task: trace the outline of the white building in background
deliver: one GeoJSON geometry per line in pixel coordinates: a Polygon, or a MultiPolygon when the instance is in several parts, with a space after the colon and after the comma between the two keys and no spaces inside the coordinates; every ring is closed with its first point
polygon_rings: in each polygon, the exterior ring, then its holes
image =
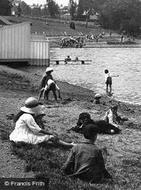
{"type": "Polygon", "coordinates": [[[49,43],[47,40],[43,39],[35,39],[33,35],[31,38],[31,31],[30,33],[31,28],[31,24],[28,22],[23,22],[23,23],[7,25],[3,25],[0,29],[0,62],[10,62],[8,63],[17,62],[20,64],[22,62],[27,62],[32,65],[42,66],[44,65],[48,66],[49,64],[49,57],[50,53],[49,48],[49,43]]]}

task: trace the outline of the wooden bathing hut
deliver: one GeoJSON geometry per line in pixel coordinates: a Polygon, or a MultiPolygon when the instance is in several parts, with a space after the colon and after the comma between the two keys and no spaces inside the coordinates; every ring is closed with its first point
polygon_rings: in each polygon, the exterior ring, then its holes
{"type": "Polygon", "coordinates": [[[29,63],[30,65],[43,66],[49,66],[49,42],[46,40],[38,40],[33,38],[33,36],[31,39],[31,23],[29,22],[25,22],[21,23],[8,25],[1,25],[0,30],[0,62],[2,63],[6,63],[10,64],[15,63],[20,66],[21,63],[29,63]]]}

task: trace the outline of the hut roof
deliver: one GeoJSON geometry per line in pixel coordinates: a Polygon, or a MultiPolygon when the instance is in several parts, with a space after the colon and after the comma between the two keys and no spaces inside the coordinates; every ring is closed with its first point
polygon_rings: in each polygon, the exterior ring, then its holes
{"type": "Polygon", "coordinates": [[[13,23],[10,22],[5,18],[1,16],[0,17],[0,25],[11,25],[13,23]]]}

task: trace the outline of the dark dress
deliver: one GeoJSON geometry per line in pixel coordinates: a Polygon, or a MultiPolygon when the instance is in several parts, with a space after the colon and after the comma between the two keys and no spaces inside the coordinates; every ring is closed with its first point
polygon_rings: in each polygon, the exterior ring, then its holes
{"type": "Polygon", "coordinates": [[[107,170],[106,170],[102,154],[101,150],[96,147],[97,146],[88,142],[84,142],[73,147],[65,164],[63,167],[63,169],[66,175],[68,175],[71,177],[75,177],[87,182],[94,183],[98,183],[104,178],[111,178],[111,177],[107,170]]]}
{"type": "Polygon", "coordinates": [[[76,126],[71,128],[70,130],[72,130],[78,133],[82,133],[83,135],[84,128],[87,127],[88,124],[93,124],[98,126],[99,134],[108,134],[112,135],[114,134],[118,134],[122,131],[121,130],[108,122],[107,122],[104,120],[99,120],[95,121],[91,119],[85,123],[81,124],[79,121],[79,119],[76,126]],[[112,132],[110,131],[113,130],[112,132]]]}

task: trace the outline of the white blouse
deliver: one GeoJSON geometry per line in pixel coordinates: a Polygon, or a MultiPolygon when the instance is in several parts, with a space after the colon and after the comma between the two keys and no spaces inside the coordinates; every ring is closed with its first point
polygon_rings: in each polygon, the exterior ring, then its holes
{"type": "Polygon", "coordinates": [[[105,82],[107,82],[107,78],[111,76],[110,73],[106,73],[108,74],[105,74],[105,82]]]}
{"type": "Polygon", "coordinates": [[[10,141],[19,142],[23,142],[32,144],[36,144],[40,143],[44,141],[48,141],[51,137],[53,137],[52,135],[48,135],[39,133],[39,132],[41,129],[35,121],[32,115],[27,113],[24,113],[17,121],[15,125],[15,129],[14,130],[10,135],[10,141]]]}

